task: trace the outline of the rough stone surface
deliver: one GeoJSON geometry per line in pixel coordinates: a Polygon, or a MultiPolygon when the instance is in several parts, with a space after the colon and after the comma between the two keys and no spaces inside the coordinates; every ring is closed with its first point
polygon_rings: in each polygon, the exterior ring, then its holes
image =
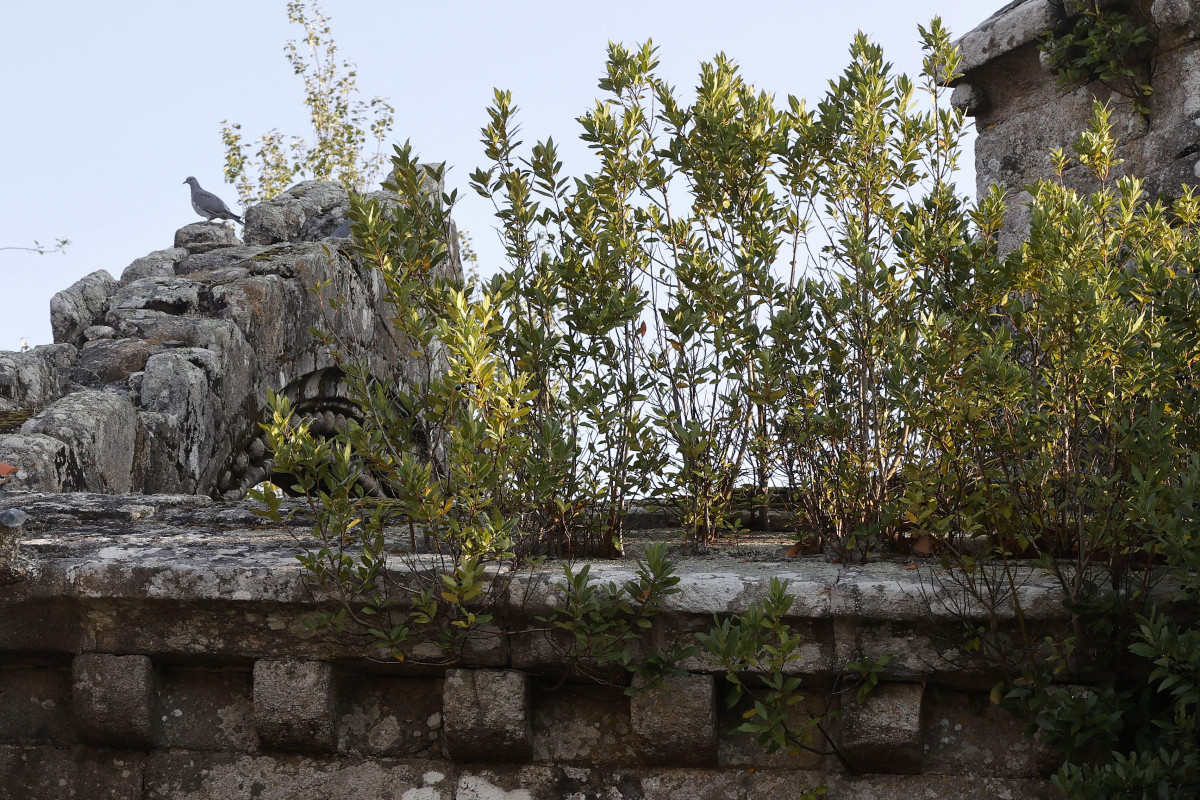
{"type": "Polygon", "coordinates": [[[1151,17],[1160,26],[1184,27],[1191,21],[1195,13],[1192,0],[1155,0],[1151,5],[1151,17]]]}
{"type": "Polygon", "coordinates": [[[0,671],[0,744],[19,745],[43,744],[58,747],[70,747],[77,741],[72,716],[71,687],[72,681],[70,669],[57,665],[12,665],[0,671]]]}
{"type": "MultiPolygon", "coordinates": [[[[378,381],[404,386],[416,378],[420,366],[391,330],[390,312],[383,304],[385,288],[377,273],[352,259],[342,243],[318,242],[345,220],[347,193],[337,184],[309,182],[295,187],[272,202],[247,210],[247,240],[262,243],[243,245],[227,225],[198,222],[178,230],[174,248],[156,251],[128,265],[119,284],[103,272],[94,273],[58,295],[53,314],[57,339],[71,342],[26,353],[0,353],[0,411],[13,411],[17,422],[76,391],[100,389],[127,397],[135,412],[133,464],[128,489],[144,492],[192,492],[236,499],[271,473],[258,425],[268,414],[265,403],[268,388],[289,397],[298,415],[331,429],[357,414],[327,348],[314,338],[309,327],[321,320],[336,338],[367,358],[378,381]],[[334,314],[325,298],[343,297],[346,303],[334,314]],[[325,285],[324,299],[310,290],[325,285]]],[[[72,458],[87,482],[43,480],[28,486],[48,490],[96,489],[97,465],[90,460],[95,451],[77,447],[72,458]]],[[[23,454],[15,449],[26,440],[11,440],[7,447],[17,462],[46,464],[44,451],[23,454]]],[[[456,257],[446,263],[447,275],[461,269],[456,257]]]]}
{"type": "Polygon", "coordinates": [[[231,225],[208,222],[188,224],[175,233],[174,249],[183,249],[192,254],[207,252],[218,248],[238,246],[242,244],[231,225]]]}
{"type": "Polygon", "coordinates": [[[153,742],[153,720],[157,699],[157,682],[151,659],[143,655],[120,656],[97,653],[76,655],[72,669],[72,700],[76,727],[81,741],[94,745],[138,750],[149,749],[153,742]]]}
{"type": "Polygon", "coordinates": [[[333,749],[335,742],[335,713],[337,705],[337,693],[332,668],[329,663],[314,661],[276,661],[260,660],[253,667],[253,695],[255,726],[259,737],[264,746],[271,749],[305,751],[321,751],[333,749]]]}
{"type": "Polygon", "coordinates": [[[70,385],[69,372],[75,365],[77,358],[77,348],[68,344],[42,345],[27,352],[0,352],[0,411],[27,409],[37,411],[66,394],[70,385]]]}
{"type": "Polygon", "coordinates": [[[172,275],[164,277],[146,277],[135,280],[119,288],[109,301],[108,310],[113,311],[120,309],[149,309],[177,315],[195,313],[199,308],[201,284],[193,280],[172,275]]]}
{"type": "Polygon", "coordinates": [[[246,243],[252,245],[268,245],[281,242],[314,241],[329,235],[345,218],[344,210],[348,202],[347,192],[338,184],[330,182],[307,181],[296,185],[272,199],[246,209],[244,234],[246,243]]]}
{"type": "Polygon", "coordinates": [[[636,763],[637,759],[637,744],[631,728],[629,700],[621,687],[590,686],[585,684],[566,684],[557,688],[534,687],[533,758],[534,762],[587,766],[636,763]]]}
{"type": "Polygon", "coordinates": [[[70,446],[61,440],[44,434],[0,434],[0,461],[18,466],[19,471],[6,486],[13,491],[50,492],[54,493],[80,491],[85,485],[83,467],[70,446]]]}
{"type": "Polygon", "coordinates": [[[1054,25],[1056,17],[1052,4],[1046,0],[1025,0],[1021,2],[1010,2],[960,39],[956,44],[960,48],[962,59],[960,70],[966,73],[1014,49],[1032,42],[1040,35],[1054,25]]]}
{"type": "Polygon", "coordinates": [[[107,384],[125,382],[133,373],[143,370],[150,355],[150,346],[140,339],[126,338],[120,339],[98,338],[87,342],[80,352],[79,364],[81,368],[93,372],[101,383],[107,384]]]}
{"type": "Polygon", "coordinates": [[[6,525],[0,524],[0,586],[18,582],[28,577],[28,561],[19,553],[20,541],[24,532],[22,525],[6,525]]]}
{"type": "Polygon", "coordinates": [[[163,667],[158,673],[159,699],[156,724],[158,732],[157,741],[160,747],[184,749],[194,751],[233,751],[251,753],[259,751],[259,742],[255,727],[252,674],[249,670],[230,667],[222,668],[207,668],[172,665],[163,667]]]}
{"type": "Polygon", "coordinates": [[[68,288],[56,293],[51,301],[51,324],[55,342],[71,344],[79,348],[83,343],[83,333],[86,328],[99,322],[104,312],[108,299],[117,288],[117,283],[106,270],[98,270],[82,278],[68,288]]]}
{"type": "Polygon", "coordinates": [[[918,774],[922,772],[923,746],[921,735],[921,715],[924,686],[917,683],[880,683],[867,697],[862,705],[850,701],[843,709],[840,749],[844,754],[851,768],[857,772],[876,773],[918,774]]]}
{"type": "Polygon", "coordinates": [[[96,492],[123,493],[132,489],[131,477],[136,437],[136,415],[129,398],[116,394],[93,391],[74,392],[55,402],[21,427],[22,434],[43,434],[57,439],[69,445],[82,469],[82,485],[77,487],[96,492]]]}
{"type": "Polygon", "coordinates": [[[129,751],[95,750],[88,748],[61,749],[50,747],[29,747],[0,745],[0,788],[4,797],[22,800],[142,800],[143,754],[129,751]]]}
{"type": "Polygon", "coordinates": [[[247,757],[234,754],[172,752],[154,752],[146,759],[144,800],[341,800],[359,798],[377,800],[452,800],[455,774],[440,762],[314,758],[306,756],[269,756],[247,757]]]}
{"type": "Polygon", "coordinates": [[[923,724],[924,773],[956,776],[967,775],[987,775],[1000,778],[1044,778],[1056,771],[1062,759],[1056,761],[1053,749],[1024,734],[1025,721],[984,701],[981,695],[947,690],[939,690],[925,693],[923,724]]]}
{"type": "Polygon", "coordinates": [[[994,778],[975,776],[869,776],[832,776],[825,779],[829,790],[826,796],[829,800],[978,800],[983,797],[992,800],[1060,800],[1062,796],[1048,781],[994,778]]]}
{"type": "MultiPolygon", "coordinates": [[[[1043,748],[1021,738],[1021,723],[986,705],[987,691],[957,691],[951,667],[928,661],[919,679],[934,682],[921,700],[893,695],[920,691],[920,686],[881,685],[865,709],[850,709],[843,743],[862,745],[864,726],[876,750],[890,753],[867,774],[847,776],[835,760],[761,751],[748,736],[732,733],[748,705],[724,708],[702,724],[692,724],[691,700],[711,697],[714,677],[704,673],[682,679],[692,690],[626,696],[622,687],[563,684],[560,660],[536,661],[535,633],[500,638],[514,663],[518,652],[538,677],[489,669],[440,671],[425,664],[380,665],[362,657],[361,641],[308,630],[303,622],[317,608],[295,560],[297,544],[285,531],[262,526],[247,503],[222,504],[197,496],[9,493],[0,507],[27,510],[28,579],[0,589],[0,616],[20,623],[0,627],[0,750],[0,792],[31,786],[36,753],[54,760],[67,797],[75,775],[92,775],[98,787],[115,778],[110,764],[140,765],[142,756],[128,743],[116,751],[90,750],[81,690],[73,693],[71,661],[133,659],[145,680],[123,708],[138,707],[140,747],[152,750],[130,798],[376,797],[593,798],[788,798],[825,782],[832,797],[1042,798],[1054,761],[1043,748]],[[659,735],[676,752],[649,766],[644,740],[659,735]],[[709,749],[704,768],[680,740],[699,731],[709,749]],[[923,775],[884,775],[912,767],[913,719],[923,775]],[[467,762],[462,739],[480,753],[467,762]],[[501,766],[514,758],[534,764],[501,766]]],[[[771,574],[790,576],[802,590],[788,622],[796,629],[825,630],[833,649],[845,634],[857,649],[867,628],[878,651],[903,653],[911,638],[935,639],[944,610],[918,613],[921,598],[950,600],[952,585],[935,581],[936,565],[910,571],[902,564],[840,565],[800,560],[773,562],[712,554],[678,559],[680,592],[716,614],[742,613],[761,598],[771,574]]],[[[557,570],[549,565],[522,574],[515,593],[496,599],[495,618],[517,630],[530,630],[546,605],[560,601],[557,570]]],[[[808,704],[796,708],[797,720],[825,713],[835,669],[816,662],[801,667],[808,704]]],[[[673,595],[659,617],[663,636],[698,630],[697,615],[673,595]]],[[[632,574],[628,562],[592,563],[595,580],[620,582],[632,574]]],[[[392,578],[401,584],[429,565],[422,556],[391,561],[392,578]]],[[[1041,594],[1028,593],[1031,611],[1049,623],[1041,594]]],[[[1044,576],[1032,571],[1018,582],[1045,592],[1044,576]]],[[[97,726],[111,734],[120,720],[97,726]]]]}
{"type": "Polygon", "coordinates": [[[169,436],[159,439],[157,444],[164,447],[174,444],[173,452],[164,454],[159,460],[171,463],[176,472],[179,489],[188,493],[201,490],[200,481],[209,464],[224,417],[220,394],[213,387],[222,379],[216,354],[204,348],[188,347],[162,352],[150,357],[144,369],[139,396],[143,409],[161,414],[174,430],[169,436]]]}
{"type": "Polygon", "coordinates": [[[973,117],[986,112],[988,108],[988,101],[986,93],[980,88],[965,83],[961,83],[954,88],[951,98],[952,107],[963,111],[966,116],[973,117]]]}
{"type": "Polygon", "coordinates": [[[86,342],[90,342],[98,340],[115,339],[116,333],[114,329],[105,325],[92,325],[84,331],[84,338],[86,342]]]}
{"type": "Polygon", "coordinates": [[[717,725],[715,680],[712,675],[667,676],[664,687],[638,691],[630,699],[631,727],[639,739],[639,750],[644,762],[655,764],[673,764],[685,766],[711,766],[717,761],[717,725]]]}
{"type": "Polygon", "coordinates": [[[175,266],[188,255],[188,249],[180,247],[175,247],[156,251],[135,260],[123,271],[119,283],[122,287],[144,278],[162,278],[173,277],[176,273],[175,266]]]}
{"type": "Polygon", "coordinates": [[[528,675],[511,671],[453,669],[446,673],[443,697],[443,722],[448,754],[456,762],[495,761],[527,761],[532,755],[531,689],[528,675]]]}
{"type": "Polygon", "coordinates": [[[387,678],[365,675],[343,676],[340,685],[341,706],[338,717],[337,736],[337,751],[348,754],[377,757],[438,757],[442,752],[441,725],[441,680],[436,678],[387,678]]]}

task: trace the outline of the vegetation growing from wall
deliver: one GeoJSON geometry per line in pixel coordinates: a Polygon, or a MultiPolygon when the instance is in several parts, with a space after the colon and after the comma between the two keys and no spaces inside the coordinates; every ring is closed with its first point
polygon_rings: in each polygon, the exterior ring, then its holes
{"type": "Polygon", "coordinates": [[[1051,3],[1059,19],[1055,28],[1044,33],[1039,40],[1039,49],[1045,53],[1063,86],[1074,88],[1098,81],[1131,103],[1136,111],[1148,118],[1151,113],[1149,104],[1153,91],[1152,84],[1157,54],[1157,35],[1151,24],[1142,24],[1134,15],[1109,7],[1098,0],[1058,0],[1051,3]]]}

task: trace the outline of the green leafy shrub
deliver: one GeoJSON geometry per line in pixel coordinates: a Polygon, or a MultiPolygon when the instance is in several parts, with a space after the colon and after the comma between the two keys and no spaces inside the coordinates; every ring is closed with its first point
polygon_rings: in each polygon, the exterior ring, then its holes
{"type": "MultiPolygon", "coordinates": [[[[274,420],[265,427],[277,470],[292,477],[291,491],[304,497],[303,508],[315,522],[311,537],[297,536],[306,551],[300,558],[313,585],[338,606],[315,623],[365,632],[388,658],[410,658],[412,639],[430,641],[451,658],[475,629],[491,622],[490,608],[504,587],[494,567],[516,560],[524,495],[514,476],[529,455],[527,420],[532,397],[525,377],[505,371],[495,350],[499,320],[489,298],[471,302],[447,262],[454,196],[436,196],[428,187],[441,181],[440,169],[420,166],[408,147],[396,148],[392,174],[383,186],[401,199],[387,207],[377,198],[356,198],[351,208],[356,256],[382,279],[395,337],[415,363],[408,385],[385,385],[374,378],[367,361],[327,333],[316,328],[344,373],[349,397],[363,414],[329,438],[314,437],[303,423],[294,425],[286,397],[272,397],[274,420]],[[400,555],[407,559],[399,572],[387,563],[400,555]]],[[[274,493],[257,490],[251,494],[266,505],[264,515],[278,523],[288,522],[274,493]]],[[[328,300],[331,313],[338,313],[345,300],[334,293],[328,300]]]]}
{"type": "Polygon", "coordinates": [[[931,103],[925,112],[915,109],[915,87],[906,76],[894,74],[879,48],[860,35],[851,47],[852,63],[818,107],[818,117],[798,119],[799,134],[788,157],[788,182],[806,195],[810,215],[827,231],[826,242],[808,270],[811,278],[796,284],[774,320],[785,390],[778,426],[783,471],[800,529],[843,558],[889,548],[905,526],[900,478],[931,444],[911,417],[904,397],[919,389],[925,373],[913,369],[925,344],[917,333],[920,320],[944,307],[951,290],[970,268],[962,250],[969,247],[969,204],[956,194],[952,182],[963,123],[962,112],[942,107],[938,75],[956,75],[959,58],[938,20],[921,32],[925,42],[924,87],[931,103]]]}
{"type": "Polygon", "coordinates": [[[666,546],[659,543],[647,546],[644,559],[638,559],[636,578],[619,586],[611,581],[605,585],[594,585],[590,578],[590,565],[586,564],[576,572],[568,563],[563,565],[564,581],[558,586],[566,598],[545,621],[553,630],[568,634],[568,644],[560,651],[571,659],[571,670],[565,676],[575,674],[601,681],[626,678],[626,673],[636,673],[644,679],[638,688],[630,687],[627,694],[660,685],[662,677],[678,671],[674,665],[695,653],[696,648],[675,644],[663,652],[656,652],[650,646],[649,635],[665,598],[680,591],[677,587],[679,579],[674,573],[674,565],[666,556],[666,546]]]}
{"type": "MultiPolygon", "coordinates": [[[[1186,583],[1196,557],[1197,417],[1196,365],[1200,359],[1195,276],[1200,203],[1189,188],[1170,206],[1144,198],[1139,180],[1111,178],[1117,162],[1107,107],[1096,104],[1092,127],[1075,142],[1072,154],[1054,153],[1055,176],[1031,187],[1031,226],[1026,242],[1008,258],[978,258],[970,278],[957,286],[947,313],[930,315],[922,324],[921,369],[929,380],[910,388],[909,411],[931,444],[926,460],[909,468],[906,501],[914,524],[941,543],[945,579],[975,598],[987,619],[967,620],[969,645],[987,652],[1009,676],[993,695],[1029,717],[1044,740],[1061,748],[1069,761],[1058,780],[1074,797],[1141,797],[1140,781],[1169,797],[1175,780],[1194,775],[1194,748],[1178,746],[1192,723],[1188,703],[1169,696],[1176,682],[1129,657],[1163,659],[1158,670],[1187,669],[1195,649],[1187,636],[1176,639],[1181,649],[1164,649],[1163,631],[1180,632],[1189,614],[1179,605],[1152,615],[1148,607],[1170,563],[1186,583]],[[1056,579],[1070,615],[1071,629],[1040,641],[1020,606],[1018,557],[1027,558],[1056,579]],[[1073,162],[1088,170],[1096,191],[1084,194],[1065,187],[1062,175],[1073,162]],[[1014,605],[1023,639],[1013,644],[998,637],[1001,611],[1014,605]]],[[[995,231],[1001,203],[995,196],[977,214],[981,232],[995,231]]]]}
{"type": "MultiPolygon", "coordinates": [[[[695,101],[686,105],[657,75],[653,46],[610,48],[601,101],[579,121],[599,166],[574,180],[564,177],[553,140],[522,149],[510,95],[498,91],[483,136],[489,167],[472,174],[474,190],[494,202],[509,263],[473,300],[447,268],[453,196],[432,196],[427,174],[407,148],[397,148],[387,187],[399,202],[354,198],[354,256],[383,281],[397,339],[419,364],[403,386],[380,385],[352,345],[327,339],[363,417],[328,439],[314,438],[278,397],[268,437],[314,523],[301,561],[332,608],[319,622],[362,634],[378,653],[408,659],[422,639],[448,660],[485,626],[511,572],[534,555],[619,554],[626,516],[637,502],[675,509],[693,547],[739,529],[737,498],[751,496],[763,519],[774,501],[791,511],[800,537],[845,561],[899,548],[914,534],[934,541],[951,580],[978,602],[985,618],[966,618],[969,646],[991,655],[1007,676],[996,697],[1028,716],[1069,761],[1057,780],[1075,796],[1139,786],[1167,794],[1195,779],[1195,641],[1188,626],[1194,596],[1200,334],[1195,281],[1200,201],[1188,190],[1172,205],[1146,202],[1137,179],[1112,180],[1116,149],[1104,106],[1070,154],[1054,153],[1055,176],[1032,187],[1028,241],[1002,259],[995,242],[1007,209],[999,190],[971,205],[951,185],[964,116],[942,106],[939,78],[955,74],[959,60],[937,20],[923,32],[926,111],[915,106],[917,89],[862,35],[851,46],[851,64],[812,112],[792,97],[782,111],[722,56],[702,66],[695,101]],[[1020,557],[1055,576],[1072,616],[1067,634],[1043,643],[1019,608],[1020,557]],[[1155,607],[1152,600],[1169,564],[1188,593],[1155,607]],[[1015,604],[1022,635],[1015,645],[996,636],[1006,604],[1015,604]],[[1094,192],[1068,190],[1062,176],[1075,164],[1092,176],[1094,192]]],[[[564,602],[545,622],[567,641],[578,673],[609,680],[641,667],[650,680],[671,670],[681,651],[637,655],[642,636],[676,581],[662,550],[650,550],[634,582],[596,586],[587,567],[564,571],[564,602]]],[[[800,683],[788,675],[799,641],[785,622],[792,597],[776,581],[765,604],[717,625],[700,640],[728,674],[734,703],[752,698],[743,729],[769,747],[804,747],[815,723],[795,722],[800,683]]],[[[850,665],[868,692],[887,664],[850,665]]],[[[270,518],[287,521],[280,501],[260,494],[270,518]]]]}

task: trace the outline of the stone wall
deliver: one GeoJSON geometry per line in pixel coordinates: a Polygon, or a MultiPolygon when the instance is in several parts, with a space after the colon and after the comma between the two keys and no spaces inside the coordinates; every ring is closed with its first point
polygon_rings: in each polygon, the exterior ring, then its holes
{"type": "MultiPolygon", "coordinates": [[[[1133,109],[1130,102],[1099,82],[1073,89],[1059,86],[1057,74],[1037,48],[1037,37],[1058,25],[1062,4],[1044,0],[1018,0],[1007,5],[958,42],[963,54],[962,77],[955,85],[952,102],[974,117],[978,134],[975,151],[978,194],[982,195],[995,183],[1009,190],[1012,211],[1000,243],[1004,252],[1014,248],[1028,227],[1028,211],[1020,205],[1030,197],[1024,187],[1051,174],[1050,152],[1054,148],[1067,148],[1091,120],[1093,98],[1112,104],[1114,132],[1120,141],[1119,155],[1124,161],[1117,174],[1141,177],[1150,200],[1158,196],[1177,197],[1183,184],[1196,185],[1200,148],[1200,12],[1193,0],[1122,0],[1107,3],[1137,14],[1158,32],[1158,52],[1148,119],[1133,109]]],[[[1093,188],[1077,168],[1066,176],[1069,185],[1082,190],[1093,188]]]]}
{"type": "MultiPolygon", "coordinates": [[[[729,689],[711,660],[695,655],[666,687],[626,696],[623,686],[563,682],[565,656],[539,620],[557,600],[558,567],[513,576],[490,633],[478,637],[455,665],[433,664],[419,652],[403,663],[383,664],[365,657],[356,640],[312,632],[303,622],[318,606],[301,579],[294,542],[284,531],[260,526],[246,504],[218,504],[196,496],[23,495],[0,502],[29,512],[23,544],[25,579],[0,589],[0,593],[0,796],[28,799],[85,798],[198,800],[392,798],[396,800],[734,798],[797,797],[804,788],[827,784],[830,798],[1032,798],[1052,796],[1045,778],[1054,760],[1022,732],[1022,723],[987,704],[987,690],[998,677],[986,663],[963,660],[955,590],[931,567],[894,563],[854,566],[778,557],[778,548],[678,560],[682,592],[669,598],[648,638],[650,648],[709,629],[715,614],[738,613],[765,596],[770,577],[788,578],[796,598],[788,623],[804,636],[803,657],[796,667],[807,698],[796,713],[822,715],[844,756],[768,754],[748,737],[733,733],[746,706],[725,707],[729,689]],[[894,656],[886,679],[860,708],[852,689],[833,690],[847,663],[888,653],[894,656]]],[[[1050,631],[1061,623],[1061,607],[1050,585],[1035,578],[1024,584],[1022,601],[1031,620],[1050,631]]],[[[621,582],[634,574],[628,562],[593,563],[594,579],[621,582]]],[[[398,576],[415,565],[396,559],[398,576]]]]}

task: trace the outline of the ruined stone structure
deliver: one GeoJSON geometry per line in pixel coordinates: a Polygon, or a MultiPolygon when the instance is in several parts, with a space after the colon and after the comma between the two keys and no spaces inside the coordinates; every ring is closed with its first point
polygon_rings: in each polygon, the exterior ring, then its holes
{"type": "MultiPolygon", "coordinates": [[[[1055,71],[1037,47],[1038,37],[1055,27],[1071,4],[1046,0],[1018,0],[1007,5],[960,40],[963,76],[956,82],[951,102],[974,118],[978,132],[975,153],[978,192],[982,194],[995,184],[1010,190],[1010,217],[1000,243],[1004,252],[1013,249],[1028,226],[1028,211],[1021,205],[1029,196],[1024,187],[1051,174],[1050,150],[1068,147],[1091,122],[1093,98],[1110,104],[1119,157],[1125,160],[1116,174],[1142,177],[1148,198],[1178,196],[1181,185],[1200,183],[1197,171],[1200,160],[1200,6],[1190,0],[1130,0],[1106,3],[1132,11],[1157,31],[1158,44],[1153,75],[1149,118],[1134,110],[1131,102],[1098,81],[1078,88],[1060,87],[1055,71]]],[[[1068,183],[1082,190],[1091,188],[1078,167],[1065,176],[1068,183]]]]}
{"type": "MultiPolygon", "coordinates": [[[[378,274],[351,259],[344,248],[348,240],[327,238],[345,218],[348,197],[340,185],[309,181],[247,211],[242,243],[228,226],[206,223],[191,224],[177,231],[173,247],[134,260],[117,279],[100,269],[54,296],[50,308],[55,344],[20,353],[0,352],[0,412],[31,414],[18,431],[0,435],[0,460],[22,467],[9,488],[56,492],[192,493],[235,499],[267,476],[269,468],[258,425],[263,419],[267,388],[288,394],[299,415],[314,418],[316,432],[337,426],[355,411],[345,400],[338,369],[308,328],[324,324],[346,347],[369,358],[378,378],[390,384],[407,382],[415,362],[395,339],[378,274]],[[347,303],[334,313],[312,288],[328,280],[325,297],[346,297],[347,303]]],[[[446,268],[461,271],[455,254],[446,268]]]]}
{"type": "MultiPolygon", "coordinates": [[[[224,227],[200,223],[179,230],[173,247],[134,261],[118,279],[94,272],[53,299],[54,345],[0,356],[0,414],[27,416],[17,431],[0,435],[0,460],[22,468],[0,508],[27,511],[19,557],[11,529],[0,534],[0,711],[0,798],[104,800],[613,800],[790,798],[824,783],[833,799],[1049,798],[1053,755],[1022,734],[1021,723],[988,705],[987,692],[999,675],[961,652],[961,612],[971,606],[936,567],[891,563],[855,566],[786,558],[775,549],[679,561],[682,593],[670,597],[649,635],[651,647],[692,639],[720,614],[738,613],[765,596],[770,577],[788,578],[796,599],[788,621],[803,637],[803,657],[794,667],[807,698],[796,714],[819,716],[841,755],[767,753],[735,729],[745,706],[725,707],[729,689],[712,660],[697,654],[662,688],[626,695],[622,686],[567,681],[562,645],[539,620],[557,602],[556,567],[514,576],[490,630],[474,638],[464,660],[448,668],[415,651],[402,663],[382,664],[365,657],[357,641],[314,632],[303,624],[320,605],[303,580],[291,537],[261,524],[239,497],[270,468],[257,428],[266,387],[287,392],[303,413],[332,428],[355,410],[342,399],[338,372],[307,329],[325,310],[308,288],[325,279],[350,301],[329,324],[370,357],[381,381],[406,381],[411,364],[392,340],[377,279],[347,256],[344,240],[324,239],[344,218],[345,196],[336,186],[308,183],[247,212],[243,242],[224,227]],[[861,706],[838,683],[848,663],[892,654],[886,678],[861,706]]],[[[981,190],[995,181],[1016,191],[1046,172],[1050,147],[1065,145],[1087,124],[1093,87],[1064,92],[1041,64],[1033,40],[1055,22],[1052,2],[1027,0],[1007,6],[962,40],[966,70],[953,95],[978,121],[977,166],[981,190]]],[[[1197,14],[1186,0],[1156,0],[1145,9],[1161,24],[1161,51],[1151,119],[1117,110],[1126,169],[1146,176],[1149,191],[1170,193],[1196,177],[1197,14]]],[[[1058,631],[1064,611],[1052,586],[1030,576],[1021,604],[1040,634],[1058,631]]],[[[620,582],[634,575],[627,561],[593,564],[593,577],[620,582]]],[[[1018,210],[1005,233],[1010,247],[1023,226],[1018,210]]],[[[401,579],[419,560],[391,565],[401,579]]]]}

